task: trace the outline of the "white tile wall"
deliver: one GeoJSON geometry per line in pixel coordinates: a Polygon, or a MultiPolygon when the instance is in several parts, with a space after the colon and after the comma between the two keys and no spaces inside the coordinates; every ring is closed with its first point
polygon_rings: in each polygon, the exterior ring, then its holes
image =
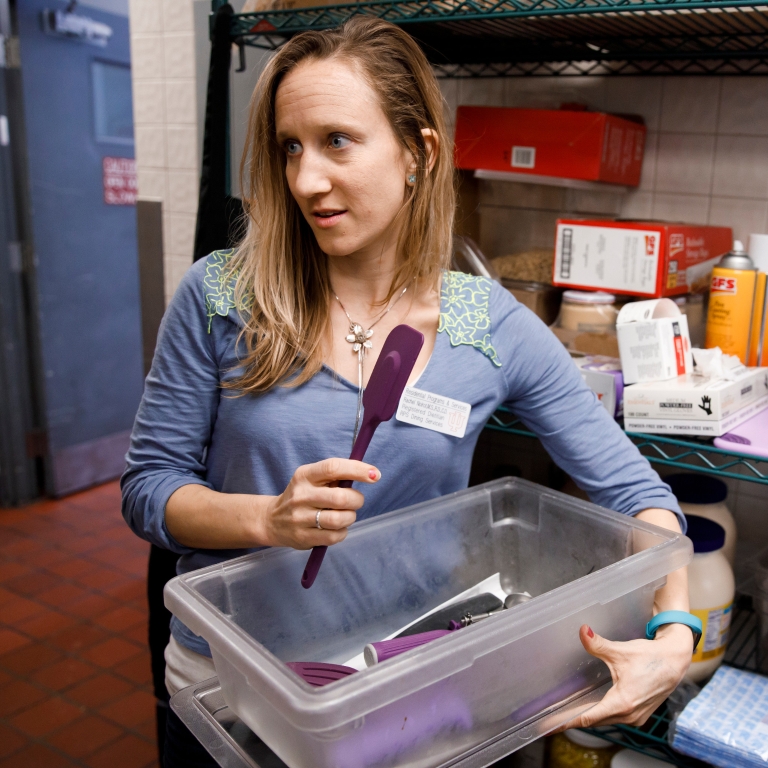
{"type": "Polygon", "coordinates": [[[766,97],[766,78],[762,77],[748,78],[727,78],[727,86],[722,89],[721,101],[718,126],[718,132],[724,134],[768,136],[768,101],[766,97]]]}
{"type": "Polygon", "coordinates": [[[136,82],[140,82],[163,77],[164,66],[163,49],[163,37],[161,33],[151,33],[147,34],[137,33],[133,34],[133,22],[131,22],[132,33],[131,38],[131,46],[132,56],[131,65],[133,78],[136,82]]]}
{"type": "Polygon", "coordinates": [[[653,207],[653,192],[638,191],[629,193],[623,197],[621,208],[621,217],[631,219],[646,219],[652,217],[653,207]]]}
{"type": "MultiPolygon", "coordinates": [[[[135,128],[136,154],[137,168],[154,168],[159,169],[165,167],[166,163],[165,138],[165,132],[162,126],[148,125],[143,125],[136,123],[135,128]]],[[[142,191],[138,189],[140,197],[142,191]]]]}
{"type": "Polygon", "coordinates": [[[689,77],[670,77],[663,80],[660,129],[667,132],[699,133],[714,134],[716,130],[722,82],[719,78],[701,78],[694,81],[689,77]]]}
{"type": "Polygon", "coordinates": [[[709,224],[732,226],[734,233],[734,238],[742,241],[746,247],[750,233],[765,231],[765,224],[768,219],[768,199],[749,199],[729,197],[713,196],[711,200],[709,218],[709,224]]]}
{"type": "Polygon", "coordinates": [[[196,126],[192,125],[185,126],[169,125],[166,128],[168,147],[168,167],[174,169],[180,169],[195,170],[197,165],[197,139],[196,126]]]}
{"type": "Polygon", "coordinates": [[[196,79],[193,13],[193,0],[130,0],[131,47],[137,166],[140,199],[162,200],[163,206],[163,233],[166,301],[170,299],[185,271],[191,265],[197,204],[199,176],[196,79]]]}
{"type": "Polygon", "coordinates": [[[684,221],[695,224],[706,224],[708,219],[709,205],[709,197],[705,195],[656,193],[653,200],[652,217],[656,219],[664,219],[674,221],[684,221]]]}
{"type": "MultiPolygon", "coordinates": [[[[192,31],[188,32],[169,33],[164,36],[164,56],[166,77],[183,78],[189,78],[194,80],[195,75],[194,54],[194,37],[192,31]]],[[[176,0],[177,3],[182,3],[182,0],[176,0]]]]}
{"type": "Polygon", "coordinates": [[[715,136],[703,134],[671,133],[662,132],[659,136],[659,140],[656,161],[656,170],[655,189],[660,192],[667,192],[689,194],[709,194],[711,184],[714,159],[715,136]]]}
{"type": "Polygon", "coordinates": [[[168,195],[169,207],[171,211],[195,214],[197,210],[198,198],[198,176],[196,171],[173,170],[168,172],[168,195]]]}
{"type": "Polygon", "coordinates": [[[641,173],[641,177],[638,189],[644,191],[652,192],[655,187],[657,172],[657,164],[659,141],[659,132],[649,130],[646,135],[646,139],[643,162],[641,173]]]}
{"type": "Polygon", "coordinates": [[[134,119],[137,125],[160,124],[165,123],[165,96],[162,80],[137,80],[133,89],[133,107],[134,119]]]}
{"type": "Polygon", "coordinates": [[[162,13],[161,3],[156,0],[129,0],[130,27],[132,35],[139,33],[158,32],[163,32],[162,13]]]}
{"type": "Polygon", "coordinates": [[[717,139],[715,159],[715,182],[714,189],[719,194],[735,197],[748,197],[768,198],[768,136],[763,137],[720,135],[717,139]]]}

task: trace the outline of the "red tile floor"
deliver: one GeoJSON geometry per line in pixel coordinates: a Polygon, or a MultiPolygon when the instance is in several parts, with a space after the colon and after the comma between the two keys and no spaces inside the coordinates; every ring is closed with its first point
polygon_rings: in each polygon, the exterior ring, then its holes
{"type": "Polygon", "coordinates": [[[156,768],[155,721],[147,637],[146,577],[148,546],[130,531],[120,515],[120,492],[116,481],[58,501],[45,500],[22,508],[0,510],[0,768],[156,768]]]}

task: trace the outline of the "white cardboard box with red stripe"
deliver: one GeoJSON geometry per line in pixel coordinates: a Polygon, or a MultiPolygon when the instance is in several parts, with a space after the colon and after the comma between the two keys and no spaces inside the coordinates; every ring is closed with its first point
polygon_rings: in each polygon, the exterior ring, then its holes
{"type": "Polygon", "coordinates": [[[627,303],[620,311],[617,318],[617,336],[625,385],[642,382],[665,381],[693,371],[690,339],[686,316],[682,315],[677,305],[669,298],[627,303]]]}
{"type": "Polygon", "coordinates": [[[658,222],[562,219],[557,221],[552,285],[566,288],[607,291],[613,293],[652,298],[706,292],[714,265],[732,246],[732,230],[728,227],[658,222]]]}

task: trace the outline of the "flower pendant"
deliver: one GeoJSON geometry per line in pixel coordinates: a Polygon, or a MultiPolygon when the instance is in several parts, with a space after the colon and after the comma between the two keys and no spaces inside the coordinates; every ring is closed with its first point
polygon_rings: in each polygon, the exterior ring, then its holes
{"type": "Polygon", "coordinates": [[[351,343],[353,346],[353,352],[359,353],[361,349],[364,351],[372,348],[372,343],[368,339],[374,334],[372,329],[366,330],[365,331],[361,325],[354,323],[350,325],[350,333],[345,337],[347,342],[351,343]]]}

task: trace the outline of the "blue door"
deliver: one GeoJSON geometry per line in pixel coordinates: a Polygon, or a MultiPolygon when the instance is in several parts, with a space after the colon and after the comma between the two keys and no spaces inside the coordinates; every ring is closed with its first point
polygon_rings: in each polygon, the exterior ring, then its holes
{"type": "Polygon", "coordinates": [[[49,466],[48,491],[60,495],[112,478],[121,473],[130,430],[142,390],[141,330],[133,164],[134,153],[131,99],[128,17],[79,3],[69,15],[63,0],[24,0],[16,5],[20,43],[33,244],[36,260],[43,398],[46,417],[49,466]]]}

